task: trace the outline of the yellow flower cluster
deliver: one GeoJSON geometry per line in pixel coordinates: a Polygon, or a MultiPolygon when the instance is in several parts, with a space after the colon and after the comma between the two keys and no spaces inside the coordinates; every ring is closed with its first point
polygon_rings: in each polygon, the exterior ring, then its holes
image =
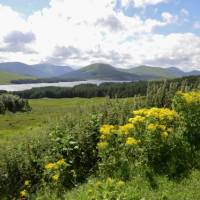
{"type": "Polygon", "coordinates": [[[185,102],[189,104],[196,103],[200,103],[200,91],[195,91],[191,92],[183,93],[179,92],[178,94],[182,96],[185,102]]]}
{"type": "Polygon", "coordinates": [[[104,125],[100,128],[100,132],[102,135],[106,135],[110,134],[111,131],[114,130],[114,126],[112,125],[104,125]]]}
{"type": "Polygon", "coordinates": [[[128,137],[126,141],[126,144],[129,145],[134,145],[138,144],[138,142],[135,138],[131,137],[128,137]]]}
{"type": "Polygon", "coordinates": [[[66,166],[67,164],[64,159],[60,159],[62,160],[58,160],[58,161],[53,163],[49,163],[45,165],[45,169],[49,170],[53,169],[57,169],[61,166],[66,166]]]}
{"type": "Polygon", "coordinates": [[[134,124],[130,123],[127,124],[123,125],[124,126],[119,126],[119,133],[122,134],[127,134],[130,132],[128,131],[135,128],[134,124]]]}
{"type": "Polygon", "coordinates": [[[52,176],[52,180],[56,182],[59,180],[60,176],[59,174],[56,174],[52,176]]]}
{"type": "Polygon", "coordinates": [[[138,115],[133,118],[129,118],[129,120],[128,121],[133,124],[135,125],[143,123],[145,121],[145,117],[138,115]]]}
{"type": "Polygon", "coordinates": [[[142,120],[143,119],[144,121],[146,117],[150,117],[160,120],[173,120],[179,117],[178,113],[176,111],[168,109],[169,108],[153,108],[149,109],[141,109],[137,111],[134,111],[133,113],[135,117],[134,118],[130,118],[132,119],[136,118],[136,122],[137,120],[138,122],[137,118],[140,116],[143,116],[142,120]]]}
{"type": "Polygon", "coordinates": [[[169,134],[173,132],[175,130],[171,127],[173,123],[179,119],[179,116],[177,112],[173,110],[171,110],[167,108],[157,108],[153,107],[155,108],[145,109],[141,109],[133,112],[134,117],[129,119],[129,122],[138,127],[141,129],[142,128],[141,125],[146,129],[142,131],[144,131],[146,130],[152,133],[159,132],[163,138],[167,138],[169,134]]]}

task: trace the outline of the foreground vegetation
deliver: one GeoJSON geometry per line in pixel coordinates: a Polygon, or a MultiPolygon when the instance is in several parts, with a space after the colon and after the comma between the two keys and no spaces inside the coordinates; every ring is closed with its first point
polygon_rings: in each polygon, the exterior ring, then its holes
{"type": "MultiPolygon", "coordinates": [[[[58,199],[109,200],[113,200],[168,199],[199,199],[200,194],[195,187],[199,185],[198,180],[200,176],[199,168],[200,150],[199,138],[200,120],[200,94],[198,90],[190,92],[178,92],[173,89],[171,94],[166,88],[160,96],[167,97],[169,101],[157,99],[153,102],[153,107],[148,103],[149,97],[139,97],[123,99],[107,99],[103,98],[89,99],[62,99],[58,100],[46,99],[31,100],[30,104],[33,109],[30,113],[19,113],[13,116],[28,118],[28,114],[36,119],[32,121],[27,120],[27,128],[31,123],[32,129],[24,129],[28,136],[16,141],[13,137],[9,137],[10,143],[3,142],[0,149],[0,199],[58,199]],[[43,123],[42,119],[47,121],[43,123]]],[[[198,89],[198,85],[191,83],[191,87],[187,87],[188,90],[198,89]]],[[[5,117],[11,114],[7,112],[0,121],[6,123],[5,117]]],[[[6,135],[2,135],[3,141],[6,135]]],[[[161,84],[160,88],[164,88],[161,84]]]]}

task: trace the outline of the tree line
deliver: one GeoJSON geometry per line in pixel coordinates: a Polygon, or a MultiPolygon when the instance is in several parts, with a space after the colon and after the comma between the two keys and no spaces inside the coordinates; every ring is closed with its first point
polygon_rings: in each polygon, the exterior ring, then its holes
{"type": "Polygon", "coordinates": [[[147,96],[147,105],[150,106],[165,107],[171,105],[171,100],[177,91],[185,92],[197,89],[200,89],[200,76],[191,76],[187,77],[172,79],[157,81],[144,81],[120,83],[103,83],[99,85],[91,84],[82,84],[77,86],[61,88],[62,87],[54,87],[34,88],[30,90],[15,92],[13,93],[23,98],[27,99],[50,98],[66,98],[81,97],[85,98],[100,97],[121,98],[131,97],[136,96],[147,96]]]}
{"type": "Polygon", "coordinates": [[[22,91],[15,92],[14,94],[16,94],[23,98],[30,99],[45,98],[43,97],[52,98],[66,98],[81,97],[86,98],[99,97],[103,97],[107,96],[111,98],[115,98],[116,97],[120,98],[129,97],[137,95],[145,95],[147,90],[147,82],[145,81],[138,81],[140,82],[120,83],[104,83],[99,85],[99,86],[95,84],[82,84],[77,86],[71,87],[67,87],[63,88],[59,87],[50,87],[38,88],[34,88],[30,90],[22,91]]]}

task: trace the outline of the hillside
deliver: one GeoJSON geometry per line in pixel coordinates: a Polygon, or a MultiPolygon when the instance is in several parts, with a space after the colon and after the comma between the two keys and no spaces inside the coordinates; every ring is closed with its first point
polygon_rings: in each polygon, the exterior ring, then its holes
{"type": "Polygon", "coordinates": [[[0,71],[10,72],[12,73],[16,73],[21,75],[25,75],[32,76],[39,78],[47,78],[60,76],[66,73],[73,71],[74,70],[70,67],[66,66],[57,66],[49,64],[45,64],[29,65],[23,63],[17,62],[8,62],[6,63],[0,63],[0,71]]]}
{"type": "Polygon", "coordinates": [[[92,79],[111,80],[140,80],[140,78],[138,75],[127,73],[129,72],[123,72],[112,66],[107,64],[97,63],[96,64],[92,64],[88,66],[84,67],[79,70],[69,73],[64,76],[61,77],[64,78],[71,78],[88,79],[92,79]]]}
{"type": "Polygon", "coordinates": [[[154,78],[160,78],[158,79],[165,78],[175,78],[176,76],[172,73],[169,72],[165,69],[158,67],[142,66],[137,66],[139,67],[132,68],[127,70],[127,72],[136,74],[140,76],[148,76],[154,78]]]}
{"type": "Polygon", "coordinates": [[[185,72],[175,67],[169,67],[171,68],[166,68],[165,70],[174,75],[177,77],[192,76],[199,76],[200,75],[200,71],[196,70],[191,71],[187,72],[185,72]]]}
{"type": "Polygon", "coordinates": [[[0,84],[7,84],[9,83],[13,80],[17,80],[28,79],[34,79],[34,77],[16,74],[17,73],[12,73],[0,71],[0,84]]]}

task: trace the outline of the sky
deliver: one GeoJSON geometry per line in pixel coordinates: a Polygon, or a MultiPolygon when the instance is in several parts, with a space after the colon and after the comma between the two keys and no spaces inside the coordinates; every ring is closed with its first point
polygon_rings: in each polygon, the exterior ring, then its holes
{"type": "Polygon", "coordinates": [[[178,67],[183,70],[188,71],[196,69],[200,69],[200,0],[0,0],[0,62],[23,62],[28,64],[45,63],[49,63],[57,65],[66,65],[74,67],[81,67],[93,63],[100,62],[107,63],[120,68],[129,68],[140,65],[146,65],[160,67],[178,67]]]}

